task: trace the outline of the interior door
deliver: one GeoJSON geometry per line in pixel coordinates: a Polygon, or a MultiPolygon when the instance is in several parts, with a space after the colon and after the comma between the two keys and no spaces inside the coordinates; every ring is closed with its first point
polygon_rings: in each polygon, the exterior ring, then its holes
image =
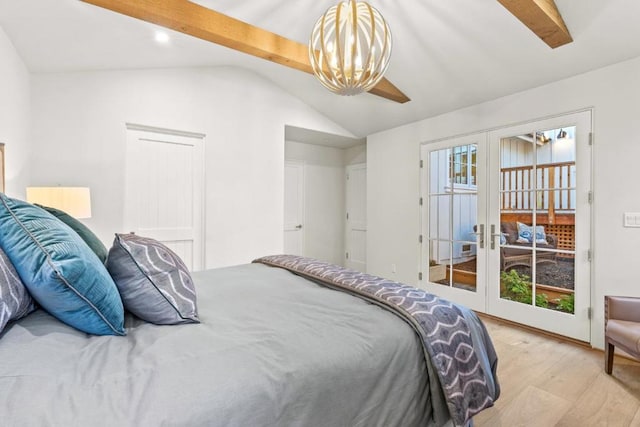
{"type": "Polygon", "coordinates": [[[420,238],[422,249],[420,286],[436,294],[465,305],[475,310],[486,312],[486,279],[485,222],[486,210],[486,133],[471,135],[423,145],[421,149],[422,193],[422,234],[420,238]]]}
{"type": "Polygon", "coordinates": [[[491,197],[489,201],[489,274],[488,313],[583,341],[590,341],[590,312],[591,182],[591,112],[587,111],[489,132],[490,150],[490,177],[491,197]]]}
{"type": "Polygon", "coordinates": [[[366,237],[367,233],[366,210],[366,164],[348,165],[346,171],[346,181],[347,185],[346,192],[346,237],[345,241],[346,255],[345,266],[349,268],[364,272],[366,271],[366,237]]]}
{"type": "Polygon", "coordinates": [[[160,241],[176,253],[191,271],[204,269],[204,136],[199,134],[175,133],[132,125],[128,125],[125,190],[125,232],[131,232],[160,241]]]}
{"type": "Polygon", "coordinates": [[[284,198],[284,252],[288,254],[304,256],[304,172],[305,168],[303,162],[293,161],[285,161],[284,198]]]}

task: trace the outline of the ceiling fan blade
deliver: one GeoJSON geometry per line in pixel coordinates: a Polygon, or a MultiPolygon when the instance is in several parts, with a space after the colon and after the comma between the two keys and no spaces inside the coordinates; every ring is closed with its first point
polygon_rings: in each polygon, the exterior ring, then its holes
{"type": "Polygon", "coordinates": [[[554,0],[497,0],[501,4],[523,23],[550,47],[555,48],[572,42],[573,40],[557,7],[554,0]]]}
{"type": "MultiPolygon", "coordinates": [[[[302,71],[313,74],[308,55],[308,46],[228,16],[187,0],[80,0],[87,3],[177,31],[245,53],[302,71]]],[[[404,103],[411,100],[385,78],[369,92],[399,103],[404,103]]]]}

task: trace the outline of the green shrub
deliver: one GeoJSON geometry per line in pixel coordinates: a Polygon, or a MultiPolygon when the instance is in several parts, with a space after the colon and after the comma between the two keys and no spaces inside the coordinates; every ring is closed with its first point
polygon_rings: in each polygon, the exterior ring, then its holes
{"type": "Polygon", "coordinates": [[[575,297],[573,293],[570,293],[572,294],[562,296],[558,301],[556,306],[558,310],[569,313],[573,314],[574,312],[574,303],[575,297]]]}
{"type": "MultiPolygon", "coordinates": [[[[503,298],[530,305],[532,302],[532,285],[530,281],[530,277],[524,274],[520,275],[514,268],[508,272],[501,272],[501,281],[504,286],[505,292],[502,296],[503,298]]],[[[549,304],[547,295],[543,293],[537,293],[535,303],[537,307],[547,308],[549,304]]]]}

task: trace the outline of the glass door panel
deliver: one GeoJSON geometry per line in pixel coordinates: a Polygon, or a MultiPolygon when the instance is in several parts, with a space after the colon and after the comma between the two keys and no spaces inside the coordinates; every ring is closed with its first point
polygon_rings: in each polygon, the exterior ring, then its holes
{"type": "Polygon", "coordinates": [[[423,183],[422,188],[428,190],[423,192],[423,222],[426,226],[426,234],[423,243],[422,271],[429,271],[420,285],[431,291],[454,301],[458,301],[475,309],[484,310],[486,300],[483,286],[484,281],[479,285],[477,278],[484,275],[484,254],[479,244],[480,229],[484,230],[481,214],[486,205],[481,197],[484,169],[479,167],[483,152],[486,139],[485,135],[475,135],[423,146],[421,156],[424,166],[422,175],[423,183]]]}
{"type": "Polygon", "coordinates": [[[573,314],[575,257],[575,245],[573,237],[575,226],[575,196],[575,173],[576,169],[575,142],[575,125],[563,129],[553,129],[512,137],[502,138],[500,142],[501,175],[500,186],[501,266],[501,298],[542,308],[557,310],[573,314]],[[564,134],[564,138],[556,137],[564,134]]]}

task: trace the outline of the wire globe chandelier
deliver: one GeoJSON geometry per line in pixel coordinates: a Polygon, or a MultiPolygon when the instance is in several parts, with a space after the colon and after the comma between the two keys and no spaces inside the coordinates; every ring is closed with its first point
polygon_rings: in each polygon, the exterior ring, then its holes
{"type": "Polygon", "coordinates": [[[318,19],[311,34],[309,46],[309,56],[314,73],[320,82],[331,91],[341,95],[355,95],[371,89],[381,80],[388,66],[391,53],[392,42],[389,26],[377,10],[364,1],[348,0],[329,8],[325,14],[318,19]]]}

